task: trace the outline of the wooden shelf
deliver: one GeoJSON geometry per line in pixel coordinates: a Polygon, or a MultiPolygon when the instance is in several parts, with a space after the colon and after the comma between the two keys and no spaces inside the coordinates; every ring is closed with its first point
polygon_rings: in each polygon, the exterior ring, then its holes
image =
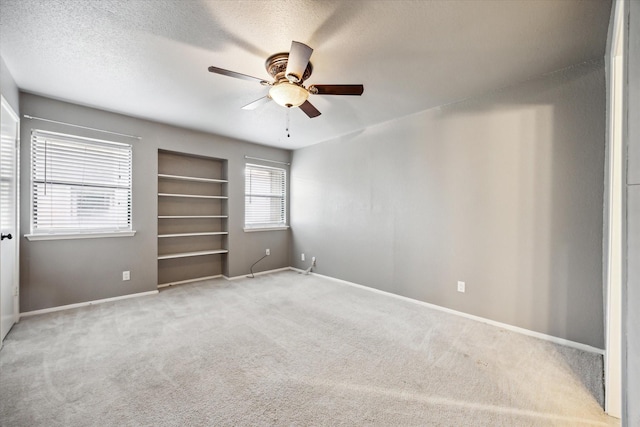
{"type": "Polygon", "coordinates": [[[228,270],[228,241],[229,231],[227,159],[223,159],[169,151],[158,149],[157,194],[158,209],[157,216],[157,262],[159,287],[174,285],[219,277],[228,270]]]}
{"type": "Polygon", "coordinates": [[[165,174],[158,174],[158,177],[161,178],[179,180],[198,182],[219,183],[227,183],[227,180],[217,179],[205,178],[186,176],[175,175],[165,174]]]}
{"type": "Polygon", "coordinates": [[[229,217],[226,215],[160,215],[159,214],[158,219],[191,219],[212,218],[225,219],[229,217]]]}
{"type": "Polygon", "coordinates": [[[216,196],[202,195],[184,194],[162,193],[158,193],[158,196],[165,197],[171,197],[192,198],[213,199],[228,199],[228,197],[226,196],[216,196]]]}
{"type": "Polygon", "coordinates": [[[191,252],[178,253],[172,254],[162,255],[158,256],[158,260],[179,258],[199,256],[218,254],[224,254],[229,252],[225,249],[219,249],[217,250],[210,250],[191,252]]]}
{"type": "Polygon", "coordinates": [[[164,283],[158,285],[158,288],[162,288],[171,286],[176,285],[185,284],[195,282],[220,278],[223,276],[221,275],[214,275],[212,276],[206,276],[189,279],[172,282],[164,283]]]}
{"type": "Polygon", "coordinates": [[[164,234],[158,235],[158,238],[185,237],[196,236],[203,236],[222,235],[226,235],[229,233],[225,231],[226,232],[200,232],[182,233],[168,234],[164,234]]]}

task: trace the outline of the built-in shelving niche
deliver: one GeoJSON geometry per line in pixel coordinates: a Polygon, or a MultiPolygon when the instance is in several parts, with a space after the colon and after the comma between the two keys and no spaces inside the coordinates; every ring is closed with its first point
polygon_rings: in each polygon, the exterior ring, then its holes
{"type": "Polygon", "coordinates": [[[228,232],[227,160],[204,157],[169,151],[158,150],[158,287],[191,282],[227,274],[228,232]]]}

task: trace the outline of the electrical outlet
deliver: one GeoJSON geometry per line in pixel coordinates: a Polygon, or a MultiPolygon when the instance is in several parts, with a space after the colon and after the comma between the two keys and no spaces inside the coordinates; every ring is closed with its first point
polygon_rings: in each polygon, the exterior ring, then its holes
{"type": "Polygon", "coordinates": [[[301,261],[305,261],[305,255],[303,252],[301,255],[301,261]]]}
{"type": "Polygon", "coordinates": [[[312,266],[315,267],[316,265],[316,257],[312,257],[312,266]]]}
{"type": "Polygon", "coordinates": [[[270,249],[267,248],[265,252],[266,256],[269,256],[270,254],[270,249]]]}
{"type": "Polygon", "coordinates": [[[129,281],[130,279],[130,271],[123,271],[122,274],[122,280],[125,281],[129,281]]]}
{"type": "Polygon", "coordinates": [[[463,293],[465,292],[465,282],[461,281],[458,281],[457,284],[457,291],[463,293]]]}

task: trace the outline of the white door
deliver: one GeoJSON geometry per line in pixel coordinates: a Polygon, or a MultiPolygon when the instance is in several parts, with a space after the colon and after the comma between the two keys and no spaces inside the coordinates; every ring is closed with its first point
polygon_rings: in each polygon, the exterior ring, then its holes
{"type": "Polygon", "coordinates": [[[18,205],[17,201],[18,189],[18,169],[17,164],[19,146],[18,142],[19,118],[4,98],[0,96],[1,109],[0,114],[1,125],[0,130],[0,230],[1,234],[0,249],[0,340],[3,340],[11,328],[18,319],[18,244],[19,240],[18,219],[18,205]]]}

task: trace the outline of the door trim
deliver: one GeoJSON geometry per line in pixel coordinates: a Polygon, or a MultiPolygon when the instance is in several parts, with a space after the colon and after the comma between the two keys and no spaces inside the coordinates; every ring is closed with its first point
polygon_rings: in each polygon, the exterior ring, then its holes
{"type": "MultiPolygon", "coordinates": [[[[15,174],[14,178],[15,192],[15,204],[14,208],[15,220],[15,236],[11,241],[14,246],[15,251],[14,262],[14,270],[12,288],[13,286],[14,325],[19,322],[20,315],[19,306],[19,292],[20,254],[20,120],[19,116],[1,93],[0,95],[0,108],[4,109],[16,123],[15,152],[15,174]]],[[[2,345],[3,340],[0,340],[0,348],[2,345]]]]}
{"type": "Polygon", "coordinates": [[[607,84],[609,93],[607,109],[608,113],[608,133],[607,137],[608,155],[608,173],[605,184],[608,192],[605,230],[606,234],[605,257],[605,291],[606,301],[605,330],[606,350],[604,360],[605,398],[605,413],[620,419],[622,413],[622,288],[624,272],[624,263],[626,258],[624,241],[625,217],[625,167],[624,163],[625,151],[624,145],[625,107],[625,66],[624,62],[625,26],[625,1],[619,0],[613,3],[612,27],[609,53],[607,58],[609,69],[607,84]]]}

